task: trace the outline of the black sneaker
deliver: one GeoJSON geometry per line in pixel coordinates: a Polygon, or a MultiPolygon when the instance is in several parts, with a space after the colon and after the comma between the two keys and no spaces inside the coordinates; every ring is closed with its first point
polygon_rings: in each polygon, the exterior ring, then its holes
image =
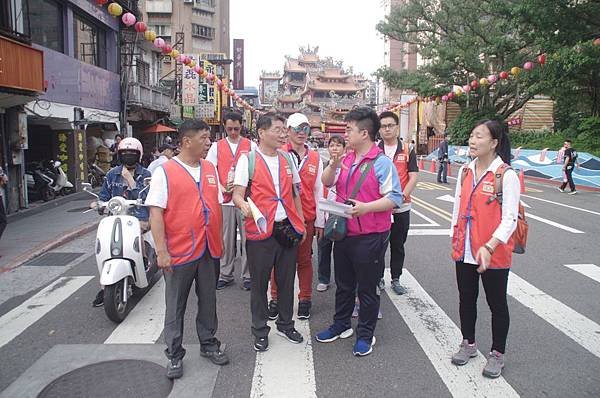
{"type": "Polygon", "coordinates": [[[220,280],[217,283],[216,288],[217,290],[221,290],[233,284],[235,282],[232,280],[230,281],[220,280]]]}
{"type": "Polygon", "coordinates": [[[251,289],[251,281],[249,280],[244,280],[241,286],[241,289],[245,291],[250,291],[251,289]]]}
{"type": "Polygon", "coordinates": [[[278,317],[278,304],[276,300],[271,300],[269,303],[268,310],[268,314],[269,320],[276,320],[278,317]]]}
{"type": "Polygon", "coordinates": [[[94,308],[95,307],[98,307],[103,306],[104,302],[104,290],[100,290],[97,295],[92,304],[94,308]]]}
{"type": "Polygon", "coordinates": [[[182,359],[172,359],[168,361],[167,367],[167,371],[166,376],[170,379],[174,379],[181,378],[183,374],[183,368],[182,359]]]}
{"type": "Polygon", "coordinates": [[[305,320],[310,318],[311,301],[300,301],[298,305],[298,309],[297,314],[298,319],[305,320]]]}
{"type": "Polygon", "coordinates": [[[268,345],[269,345],[268,341],[268,337],[255,337],[254,348],[256,351],[263,352],[268,350],[268,345]]]}
{"type": "Polygon", "coordinates": [[[285,331],[277,330],[277,334],[285,338],[289,341],[293,343],[298,344],[303,342],[303,337],[296,329],[292,328],[285,331]]]}
{"type": "Polygon", "coordinates": [[[228,364],[229,362],[229,358],[222,350],[218,349],[215,351],[200,351],[200,355],[209,359],[216,365],[222,366],[228,364]]]}

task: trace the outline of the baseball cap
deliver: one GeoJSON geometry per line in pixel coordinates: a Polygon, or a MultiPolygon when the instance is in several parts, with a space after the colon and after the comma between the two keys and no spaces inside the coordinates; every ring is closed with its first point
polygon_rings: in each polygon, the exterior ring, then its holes
{"type": "Polygon", "coordinates": [[[303,114],[301,113],[293,113],[287,120],[287,127],[297,127],[305,123],[309,125],[310,125],[308,118],[303,114]]]}

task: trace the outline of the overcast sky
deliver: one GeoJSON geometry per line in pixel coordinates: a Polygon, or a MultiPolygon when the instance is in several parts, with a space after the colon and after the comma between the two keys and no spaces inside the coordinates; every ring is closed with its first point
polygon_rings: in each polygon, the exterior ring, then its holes
{"type": "Polygon", "coordinates": [[[261,70],[272,71],[282,71],[286,55],[297,56],[299,46],[319,46],[319,55],[323,58],[329,56],[343,61],[345,67],[352,66],[355,73],[361,72],[367,77],[381,66],[384,59],[382,38],[377,32],[375,26],[383,18],[384,12],[381,0],[230,0],[230,34],[232,39],[245,39],[245,85],[258,87],[261,70]]]}

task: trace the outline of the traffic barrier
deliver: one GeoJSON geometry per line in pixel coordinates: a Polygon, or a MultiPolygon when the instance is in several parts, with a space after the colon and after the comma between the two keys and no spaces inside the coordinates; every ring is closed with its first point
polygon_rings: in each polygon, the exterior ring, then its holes
{"type": "Polygon", "coordinates": [[[447,166],[447,176],[452,176],[452,172],[451,163],[452,162],[448,161],[447,166]]]}
{"type": "Polygon", "coordinates": [[[525,188],[524,171],[522,168],[519,173],[520,191],[521,195],[522,194],[526,192],[525,188]]]}
{"type": "Polygon", "coordinates": [[[432,159],[431,162],[429,171],[433,173],[437,172],[436,171],[436,163],[434,159],[432,159]]]}
{"type": "Polygon", "coordinates": [[[424,163],[424,159],[425,158],[421,157],[419,159],[419,164],[418,166],[420,170],[424,170],[425,168],[424,163]]]}

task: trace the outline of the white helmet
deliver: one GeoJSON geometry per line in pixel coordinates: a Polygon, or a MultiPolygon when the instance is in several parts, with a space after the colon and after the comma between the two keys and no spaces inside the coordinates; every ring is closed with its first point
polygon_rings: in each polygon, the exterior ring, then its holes
{"type": "Polygon", "coordinates": [[[123,150],[134,150],[139,152],[140,154],[140,159],[143,155],[143,147],[141,143],[138,139],[131,137],[126,137],[120,141],[118,148],[118,152],[122,151],[123,150]]]}

